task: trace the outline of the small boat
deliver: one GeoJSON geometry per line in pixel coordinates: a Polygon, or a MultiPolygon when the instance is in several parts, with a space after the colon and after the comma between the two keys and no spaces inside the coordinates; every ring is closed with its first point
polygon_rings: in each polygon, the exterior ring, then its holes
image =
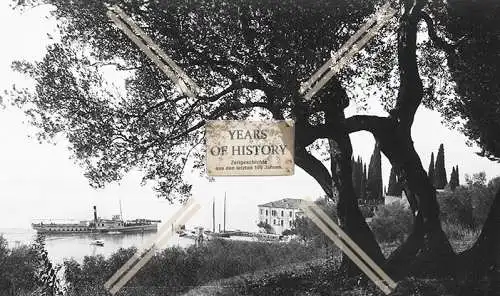
{"type": "Polygon", "coordinates": [[[91,245],[100,246],[104,246],[104,242],[101,240],[96,240],[92,242],[91,241],[91,245]]]}

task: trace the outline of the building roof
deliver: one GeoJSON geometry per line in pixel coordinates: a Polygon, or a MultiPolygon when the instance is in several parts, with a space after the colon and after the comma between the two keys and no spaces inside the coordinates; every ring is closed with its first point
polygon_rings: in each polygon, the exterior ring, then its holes
{"type": "Polygon", "coordinates": [[[298,209],[300,204],[303,200],[301,199],[285,198],[280,200],[258,205],[260,207],[266,207],[279,208],[294,209],[298,209]]]}

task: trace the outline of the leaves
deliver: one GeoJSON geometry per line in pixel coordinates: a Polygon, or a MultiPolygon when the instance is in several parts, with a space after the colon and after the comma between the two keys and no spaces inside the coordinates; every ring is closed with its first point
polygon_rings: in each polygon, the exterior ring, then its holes
{"type": "MultiPolygon", "coordinates": [[[[42,3],[54,5],[53,15],[58,19],[60,41],[49,46],[43,59],[35,63],[20,61],[13,63],[14,69],[32,78],[36,83],[35,91],[13,89],[9,94],[17,106],[23,109],[39,131],[38,136],[41,141],[52,141],[58,134],[68,138],[75,162],[82,166],[91,185],[98,188],[119,180],[131,169],[137,168],[144,172],[143,185],[151,181],[159,195],[170,200],[188,198],[190,186],[181,178],[187,166],[203,170],[203,124],[208,119],[285,118],[296,119],[300,116],[308,119],[297,123],[306,127],[297,137],[311,137],[311,129],[325,123],[326,108],[345,108],[343,100],[337,99],[345,94],[344,85],[352,88],[347,78],[365,72],[372,59],[369,55],[360,56],[362,66],[351,67],[332,81],[311,102],[303,102],[298,92],[300,82],[305,80],[329,58],[330,52],[338,49],[373,11],[373,1],[287,1],[277,4],[273,1],[263,1],[257,5],[252,1],[135,1],[120,3],[120,7],[191,77],[204,89],[206,94],[194,99],[180,95],[171,82],[109,19],[106,14],[108,5],[115,5],[115,1],[85,1],[39,0],[27,5],[42,3]]],[[[371,68],[370,73],[378,73],[378,63],[371,68]]],[[[314,147],[320,151],[325,149],[325,145],[314,147]]],[[[378,47],[385,49],[382,41],[378,47]]]]}

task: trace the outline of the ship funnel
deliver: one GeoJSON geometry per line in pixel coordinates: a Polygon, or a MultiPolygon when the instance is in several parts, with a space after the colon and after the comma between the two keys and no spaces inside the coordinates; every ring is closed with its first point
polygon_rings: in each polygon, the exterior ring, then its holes
{"type": "Polygon", "coordinates": [[[94,221],[96,224],[97,226],[97,219],[98,221],[97,216],[97,212],[95,204],[93,207],[94,213],[94,221]]]}

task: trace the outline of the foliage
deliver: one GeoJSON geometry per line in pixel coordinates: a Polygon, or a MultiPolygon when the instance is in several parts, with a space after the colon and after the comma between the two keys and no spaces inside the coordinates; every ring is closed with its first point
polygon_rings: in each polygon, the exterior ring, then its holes
{"type": "Polygon", "coordinates": [[[274,230],[272,226],[268,223],[261,221],[256,225],[259,227],[264,229],[266,233],[270,234],[275,232],[274,231],[274,230]]]}
{"type": "Polygon", "coordinates": [[[455,1],[432,1],[430,7],[438,22],[439,26],[450,40],[460,40],[454,54],[450,54],[447,58],[447,62],[452,78],[456,83],[455,91],[459,96],[445,96],[435,107],[445,116],[445,122],[460,129],[470,140],[470,144],[475,143],[482,149],[481,155],[493,158],[500,157],[500,134],[496,131],[500,130],[500,84],[497,78],[500,74],[500,61],[497,57],[500,47],[500,29],[498,17],[500,10],[500,3],[496,1],[485,1],[477,2],[455,1]]]}
{"type": "MultiPolygon", "coordinates": [[[[462,225],[471,228],[475,228],[475,223],[473,215],[472,201],[472,197],[471,192],[467,187],[462,186],[457,188],[453,191],[449,191],[445,190],[444,192],[438,193],[438,201],[440,205],[441,213],[441,218],[444,223],[454,224],[457,225],[462,225]]],[[[477,195],[477,192],[474,193],[477,195]]]]}
{"type": "Polygon", "coordinates": [[[413,222],[413,216],[410,210],[401,203],[396,202],[385,205],[379,205],[376,210],[373,218],[370,224],[371,229],[379,242],[388,242],[397,241],[402,242],[410,232],[413,222]]]}
{"type": "MultiPolygon", "coordinates": [[[[303,216],[297,218],[294,222],[294,231],[302,240],[319,247],[325,247],[329,245],[330,240],[307,216],[303,216]]],[[[335,204],[331,201],[326,198],[321,198],[315,201],[315,203],[334,221],[338,221],[337,209],[335,204]]]]}
{"type": "Polygon", "coordinates": [[[444,189],[448,182],[447,179],[445,166],[444,145],[440,144],[436,159],[435,168],[434,185],[436,189],[444,189]]]}
{"type": "Polygon", "coordinates": [[[61,267],[59,264],[54,266],[48,257],[48,254],[45,248],[45,236],[41,234],[38,234],[32,246],[31,250],[34,254],[35,258],[33,265],[35,269],[35,276],[38,286],[37,295],[46,296],[59,296],[65,294],[65,290],[61,283],[59,278],[58,273],[61,267]]]}
{"type": "MultiPolygon", "coordinates": [[[[134,287],[142,287],[155,288],[159,293],[154,295],[175,294],[214,280],[225,278],[248,272],[254,272],[258,270],[276,267],[284,264],[300,262],[310,260],[320,255],[317,250],[296,242],[282,243],[267,243],[232,241],[216,239],[208,242],[199,248],[194,246],[187,248],[171,247],[157,253],[133,278],[127,286],[123,288],[124,295],[128,295],[127,291],[133,291],[134,287]]],[[[65,277],[69,285],[70,295],[95,295],[91,292],[104,293],[103,284],[113,273],[135,253],[135,248],[129,249],[121,249],[112,255],[109,259],[105,259],[101,256],[87,256],[81,265],[73,260],[65,261],[65,277]],[[97,287],[93,291],[89,291],[89,287],[97,287]]]]}
{"type": "Polygon", "coordinates": [[[383,199],[383,189],[382,176],[381,159],[381,155],[380,148],[378,143],[376,143],[374,150],[371,157],[369,166],[368,170],[367,191],[367,200],[379,200],[383,199]]]}
{"type": "MultiPolygon", "coordinates": [[[[59,24],[61,42],[51,45],[42,61],[36,63],[16,62],[14,68],[32,78],[36,85],[35,91],[14,89],[10,96],[16,105],[25,110],[34,125],[39,128],[41,140],[50,140],[60,134],[67,138],[76,161],[84,168],[92,186],[99,187],[121,179],[130,169],[137,168],[144,172],[143,182],[151,181],[160,195],[172,200],[186,197],[191,187],[182,181],[182,174],[186,168],[204,169],[203,125],[207,119],[243,119],[247,118],[274,119],[306,117],[296,128],[296,144],[311,145],[309,131],[324,121],[325,106],[333,102],[338,110],[347,106],[346,92],[358,97],[362,94],[385,94],[382,77],[388,77],[393,65],[379,53],[392,51],[391,47],[377,37],[351,67],[347,67],[322,90],[314,101],[304,102],[298,92],[300,83],[310,77],[360,26],[374,10],[375,1],[353,0],[331,1],[264,1],[257,3],[251,0],[227,1],[136,1],[120,3],[122,9],[135,20],[156,43],[206,91],[195,100],[178,94],[165,76],[108,18],[106,5],[114,5],[116,1],[91,1],[36,0],[25,2],[34,4],[51,4],[59,24]],[[368,73],[374,84],[381,84],[380,88],[364,88],[353,82],[356,76],[368,73]],[[115,87],[106,80],[106,72],[112,72],[126,78],[125,85],[115,87]]],[[[325,147],[313,146],[317,151],[325,147]]]]}
{"type": "Polygon", "coordinates": [[[458,186],[454,191],[446,190],[438,194],[438,200],[440,205],[442,222],[450,224],[461,225],[470,229],[479,229],[483,224],[486,219],[495,196],[496,191],[500,188],[500,177],[495,178],[486,184],[486,176],[483,171],[472,176],[466,176],[467,186],[458,186]]]}
{"type": "MultiPolygon", "coordinates": [[[[34,92],[14,89],[12,96],[15,103],[26,111],[40,130],[41,139],[48,139],[61,133],[68,138],[77,161],[85,167],[91,184],[97,187],[119,179],[132,168],[144,170],[144,182],[153,181],[159,194],[171,199],[189,192],[190,186],[180,180],[190,156],[195,169],[202,167],[203,148],[197,149],[202,140],[204,122],[211,119],[288,118],[296,120],[296,163],[314,177],[329,196],[333,196],[332,184],[349,184],[351,144],[343,138],[355,130],[369,130],[382,142],[384,151],[393,163],[403,166],[407,176],[414,176],[423,171],[411,139],[411,128],[416,110],[422,102],[431,106],[437,75],[428,75],[428,68],[441,68],[444,55],[435,55],[436,51],[417,43],[418,24],[427,13],[426,1],[400,1],[402,6],[396,55],[393,39],[387,32],[361,54],[361,58],[337,76],[312,100],[304,101],[297,91],[298,87],[329,55],[330,50],[336,51],[374,9],[373,1],[281,1],[278,8],[272,0],[256,4],[251,1],[220,2],[214,1],[164,1],[160,10],[157,2],[131,1],[123,8],[168,52],[207,91],[195,100],[176,94],[173,88],[120,31],[111,25],[105,14],[107,1],[85,1],[39,0],[56,8],[54,14],[61,22],[61,42],[52,46],[42,61],[34,64],[16,63],[15,68],[33,78],[37,84],[34,92]],[[364,89],[363,84],[371,79],[382,83],[384,95],[397,100],[397,104],[386,103],[391,111],[389,117],[355,116],[344,122],[344,110],[349,103],[347,84],[353,89],[364,89]],[[326,150],[316,140],[334,138],[342,151],[340,170],[333,161],[330,172],[310,150],[326,150]],[[103,79],[104,65],[111,65],[118,71],[127,70],[126,93],[112,92],[103,79]],[[392,71],[396,57],[399,62],[399,81],[392,71]],[[345,172],[340,183],[334,170],[345,172]],[[400,83],[398,96],[392,82],[400,83]]],[[[483,123],[492,121],[495,128],[498,118],[493,116],[477,117],[483,110],[482,102],[458,107],[452,120],[461,117],[476,128],[476,134],[468,135],[471,139],[481,138],[481,146],[495,154],[498,133],[483,123]]],[[[411,178],[410,189],[415,193],[416,205],[426,221],[437,221],[438,212],[432,191],[419,189],[429,186],[427,178],[411,178]]],[[[368,200],[383,197],[379,150],[372,157],[368,171],[368,200]]],[[[425,241],[414,250],[437,250],[438,243],[431,235],[441,233],[424,224],[425,241]]],[[[346,228],[355,228],[355,223],[364,225],[355,207],[350,211],[339,211],[346,228]]],[[[443,188],[446,178],[443,150],[437,157],[436,171],[437,188],[443,188]]],[[[482,99],[490,109],[488,115],[498,115],[496,96],[482,99]]],[[[371,233],[361,233],[360,237],[368,238],[362,244],[375,251],[371,233]]],[[[344,207],[352,188],[338,191],[343,197],[339,207],[344,207]]],[[[442,94],[434,103],[453,110],[442,94]]],[[[432,32],[432,19],[426,18],[428,30],[432,32]]],[[[475,51],[465,52],[464,58],[475,56],[475,51]]],[[[460,71],[454,71],[453,78],[460,81],[460,71]]],[[[463,95],[467,99],[477,97],[475,93],[463,95]]],[[[491,47],[484,46],[492,59],[491,47]]],[[[484,82],[475,80],[476,87],[484,82]]]]}
{"type": "Polygon", "coordinates": [[[8,247],[6,239],[0,234],[0,295],[27,295],[36,290],[38,282],[37,279],[37,271],[38,258],[30,246],[22,245],[17,247],[11,248],[8,247]]]}

